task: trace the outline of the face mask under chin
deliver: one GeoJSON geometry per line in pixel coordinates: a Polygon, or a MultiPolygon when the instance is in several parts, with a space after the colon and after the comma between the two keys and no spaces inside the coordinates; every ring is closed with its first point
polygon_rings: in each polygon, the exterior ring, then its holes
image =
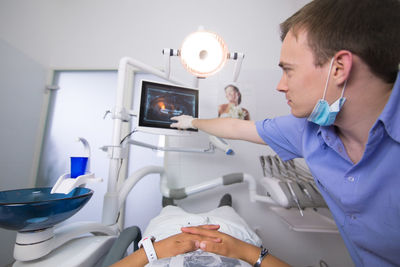
{"type": "Polygon", "coordinates": [[[331,105],[325,100],[325,97],[332,68],[334,60],[334,58],[332,58],[330,65],[325,87],[324,90],[323,98],[318,100],[318,101],[310,115],[309,114],[308,120],[321,126],[329,126],[333,124],[346,99],[343,95],[344,95],[344,91],[346,87],[347,81],[345,83],[342,90],[341,97],[338,99],[331,105]]]}

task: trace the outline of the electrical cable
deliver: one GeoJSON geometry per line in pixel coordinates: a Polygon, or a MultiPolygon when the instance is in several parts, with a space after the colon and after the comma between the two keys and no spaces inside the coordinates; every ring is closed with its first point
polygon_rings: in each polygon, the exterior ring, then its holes
{"type": "Polygon", "coordinates": [[[125,139],[129,137],[135,132],[136,132],[136,128],[135,128],[119,142],[121,143],[119,144],[122,144],[125,140],[125,139]]]}

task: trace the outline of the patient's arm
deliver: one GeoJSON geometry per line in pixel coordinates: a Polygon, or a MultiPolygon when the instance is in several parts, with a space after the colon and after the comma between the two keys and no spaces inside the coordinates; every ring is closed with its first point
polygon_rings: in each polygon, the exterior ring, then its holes
{"type": "MultiPolygon", "coordinates": [[[[206,229],[200,226],[201,227],[183,227],[181,232],[193,234],[193,238],[197,239],[201,239],[199,246],[203,251],[211,252],[217,254],[229,257],[234,258],[240,259],[247,262],[252,265],[254,265],[258,259],[261,251],[259,247],[253,245],[240,240],[228,235],[215,230],[206,229]],[[200,237],[207,237],[212,238],[207,240],[200,237]],[[214,242],[213,239],[220,241],[218,242],[214,242]]],[[[261,267],[267,267],[269,266],[274,267],[285,267],[289,266],[289,265],[277,258],[270,254],[268,254],[262,262],[261,267]]]]}
{"type": "MultiPolygon", "coordinates": [[[[180,254],[196,250],[199,247],[196,247],[196,239],[194,239],[192,235],[185,233],[181,233],[162,240],[154,243],[154,248],[159,259],[162,258],[171,257],[180,254]]],[[[148,263],[148,260],[143,248],[136,251],[118,262],[112,265],[112,267],[121,267],[125,266],[134,267],[142,267],[148,263]]]]}
{"type": "MultiPolygon", "coordinates": [[[[158,259],[172,257],[181,254],[193,251],[198,249],[200,240],[206,240],[209,242],[220,242],[220,238],[208,237],[201,237],[186,233],[181,233],[153,243],[158,259]]],[[[142,267],[148,263],[148,259],[142,247],[136,251],[115,264],[111,265],[113,267],[123,267],[127,266],[132,267],[142,267]]],[[[219,225],[207,225],[203,227],[202,225],[203,229],[211,230],[215,230],[219,229],[219,225]]]]}
{"type": "Polygon", "coordinates": [[[143,248],[137,250],[133,253],[119,261],[110,266],[113,267],[129,267],[127,266],[134,267],[142,267],[148,263],[147,257],[143,249],[143,248]]]}

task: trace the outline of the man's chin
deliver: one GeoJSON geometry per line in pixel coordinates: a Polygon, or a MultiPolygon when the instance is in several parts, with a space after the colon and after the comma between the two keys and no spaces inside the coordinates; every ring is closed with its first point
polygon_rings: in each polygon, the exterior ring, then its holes
{"type": "Polygon", "coordinates": [[[294,117],[299,118],[306,118],[310,115],[308,114],[307,114],[295,112],[292,110],[291,109],[291,113],[294,117]]]}

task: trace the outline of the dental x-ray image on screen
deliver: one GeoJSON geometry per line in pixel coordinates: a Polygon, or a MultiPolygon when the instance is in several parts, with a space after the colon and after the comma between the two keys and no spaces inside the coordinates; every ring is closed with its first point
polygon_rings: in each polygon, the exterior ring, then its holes
{"type": "MultiPolygon", "coordinates": [[[[174,135],[186,135],[191,132],[185,131],[180,131],[169,127],[172,122],[171,117],[182,115],[189,115],[194,117],[198,117],[198,90],[190,88],[175,85],[143,80],[141,88],[138,124],[138,130],[157,134],[174,135]]],[[[191,129],[192,132],[198,130],[191,129]]]]}

